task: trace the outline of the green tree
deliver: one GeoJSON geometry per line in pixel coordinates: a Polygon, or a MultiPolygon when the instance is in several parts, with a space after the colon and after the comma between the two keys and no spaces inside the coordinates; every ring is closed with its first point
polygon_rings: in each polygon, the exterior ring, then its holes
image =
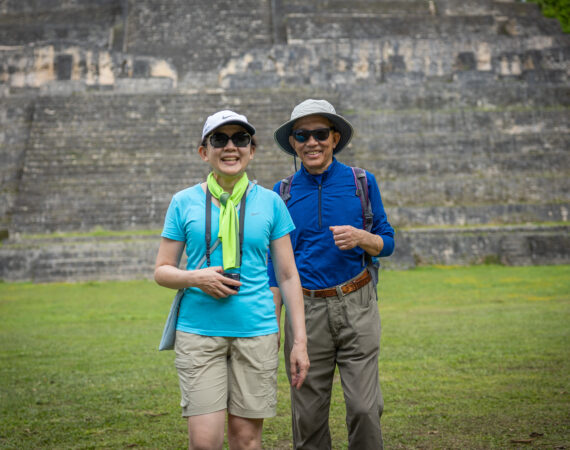
{"type": "Polygon", "coordinates": [[[565,33],[570,33],[570,0],[526,0],[530,2],[537,3],[540,7],[542,12],[545,17],[556,18],[560,21],[562,28],[565,33]]]}

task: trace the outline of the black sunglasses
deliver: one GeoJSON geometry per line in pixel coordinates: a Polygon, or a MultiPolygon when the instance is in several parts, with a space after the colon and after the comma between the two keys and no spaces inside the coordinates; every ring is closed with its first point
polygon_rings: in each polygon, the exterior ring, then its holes
{"type": "Polygon", "coordinates": [[[317,141],[324,141],[328,139],[330,135],[330,131],[335,129],[333,128],[320,128],[313,130],[308,130],[300,129],[292,131],[292,135],[295,140],[300,143],[303,143],[309,140],[312,135],[317,141]]]}
{"type": "Polygon", "coordinates": [[[215,148],[221,148],[225,147],[230,139],[231,139],[235,146],[240,147],[246,147],[251,141],[251,136],[245,132],[242,131],[234,133],[231,137],[224,133],[218,132],[211,134],[209,140],[211,145],[215,148]]]}

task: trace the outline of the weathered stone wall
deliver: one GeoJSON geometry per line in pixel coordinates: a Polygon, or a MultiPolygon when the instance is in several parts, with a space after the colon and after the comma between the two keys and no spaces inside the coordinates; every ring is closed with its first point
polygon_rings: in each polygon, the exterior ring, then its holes
{"type": "Polygon", "coordinates": [[[123,13],[122,0],[1,0],[0,5],[0,44],[9,46],[35,44],[50,42],[62,43],[67,42],[80,43],[84,46],[106,48],[112,45],[114,37],[113,30],[115,23],[120,22],[123,13]]]}
{"type": "MultiPolygon", "coordinates": [[[[83,48],[76,45],[67,45],[61,44],[48,44],[36,47],[18,46],[8,46],[0,47],[0,81],[14,93],[26,89],[37,89],[43,95],[68,95],[73,93],[113,88],[112,89],[122,92],[144,92],[169,90],[176,86],[178,76],[173,66],[164,60],[142,56],[136,56],[94,48],[83,48]]],[[[6,90],[7,94],[12,92],[6,90]]]]}
{"type": "Polygon", "coordinates": [[[159,229],[172,193],[204,178],[206,169],[195,153],[200,131],[207,114],[226,107],[245,113],[258,128],[259,148],[248,174],[267,187],[294,170],[292,158],[277,150],[271,132],[288,117],[293,106],[306,97],[327,98],[353,123],[357,132],[350,146],[338,156],[341,161],[366,168],[377,176],[391,223],[398,228],[398,251],[385,267],[402,268],[424,263],[455,264],[497,261],[509,264],[570,263],[568,232],[569,193],[570,37],[561,33],[558,22],[541,16],[536,5],[511,1],[401,0],[315,0],[246,0],[217,2],[170,0],[0,0],[0,237],[10,236],[0,248],[0,280],[33,280],[147,277],[158,244],[141,231],[159,229]],[[56,238],[54,232],[86,232],[94,229],[133,232],[132,238],[56,238]],[[33,233],[45,234],[41,239],[27,239],[33,233]]]}
{"type": "Polygon", "coordinates": [[[137,54],[159,55],[173,61],[177,68],[183,72],[200,72],[218,68],[232,56],[236,56],[251,48],[265,48],[272,44],[271,17],[271,0],[224,0],[220,1],[196,0],[190,2],[186,0],[172,0],[159,2],[144,0],[129,0],[128,11],[126,48],[129,52],[137,54]]]}

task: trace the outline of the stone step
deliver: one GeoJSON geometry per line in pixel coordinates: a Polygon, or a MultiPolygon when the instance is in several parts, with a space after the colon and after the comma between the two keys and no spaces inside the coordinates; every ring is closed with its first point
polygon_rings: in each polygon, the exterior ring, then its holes
{"type": "Polygon", "coordinates": [[[0,250],[0,279],[7,281],[27,281],[40,282],[63,281],[112,280],[151,279],[160,238],[156,236],[135,236],[98,238],[94,237],[80,237],[31,239],[4,243],[0,250]]]}
{"type": "MultiPolygon", "coordinates": [[[[526,127],[522,124],[512,127],[512,132],[500,133],[484,127],[470,133],[471,126],[455,130],[431,132],[425,127],[417,127],[418,132],[404,131],[400,133],[389,132],[389,123],[379,121],[377,130],[369,131],[354,120],[356,134],[344,155],[349,154],[358,160],[387,162],[420,158],[432,161],[453,158],[459,160],[472,159],[476,164],[500,162],[519,158],[526,163],[536,159],[537,164],[552,157],[567,158],[570,131],[558,128],[544,126],[544,122],[537,125],[526,127]],[[461,153],[456,152],[458,148],[462,149],[461,153]]],[[[35,154],[27,159],[26,172],[37,177],[80,174],[113,174],[123,170],[143,176],[164,173],[171,169],[161,164],[166,156],[172,166],[197,161],[197,147],[182,153],[176,153],[167,147],[179,148],[172,145],[147,144],[148,148],[136,152],[119,145],[105,144],[82,145],[77,153],[78,147],[71,143],[57,148],[34,147],[35,154]]],[[[271,154],[258,155],[264,159],[271,154]]]]}
{"type": "Polygon", "coordinates": [[[437,0],[436,5],[438,14],[443,15],[459,16],[472,15],[479,15],[487,13],[491,13],[495,16],[512,17],[530,17],[543,19],[544,17],[541,13],[540,8],[537,4],[530,2],[524,3],[518,0],[510,1],[497,1],[489,0],[464,2],[453,0],[437,0]]]}
{"type": "Polygon", "coordinates": [[[523,203],[536,203],[543,202],[548,203],[567,202],[570,189],[570,179],[567,174],[558,175],[546,172],[531,174],[516,174],[512,175],[495,173],[466,176],[461,174],[454,176],[439,177],[435,174],[431,177],[427,177],[410,175],[388,180],[381,179],[381,187],[384,203],[389,206],[429,206],[442,204],[451,206],[464,205],[523,203]]]}
{"type": "Polygon", "coordinates": [[[496,16],[541,17],[540,8],[535,3],[524,3],[517,1],[472,0],[467,2],[452,0],[420,0],[353,0],[349,2],[342,0],[318,0],[309,2],[298,0],[281,0],[281,6],[284,14],[315,12],[321,13],[325,12],[344,13],[362,13],[391,16],[415,16],[419,15],[440,16],[459,16],[482,15],[491,13],[496,16]]]}
{"type": "MultiPolygon", "coordinates": [[[[0,280],[7,282],[31,281],[35,282],[149,279],[153,277],[154,264],[160,239],[158,235],[138,235],[130,236],[86,237],[48,237],[31,239],[12,238],[0,247],[0,280]]],[[[462,265],[488,263],[500,263],[510,265],[570,264],[570,225],[546,226],[512,226],[411,229],[398,230],[396,234],[396,252],[391,258],[381,260],[382,266],[387,269],[402,269],[428,264],[462,265]]]]}
{"type": "Polygon", "coordinates": [[[26,147],[28,140],[34,100],[25,96],[17,98],[2,98],[2,105],[0,109],[0,236],[9,227],[10,214],[14,206],[23,169],[26,147]]]}
{"type": "Polygon", "coordinates": [[[362,13],[375,14],[385,16],[399,16],[430,15],[432,12],[428,1],[418,0],[352,0],[349,2],[342,0],[316,0],[309,2],[298,0],[281,0],[280,5],[282,10],[280,14],[283,18],[290,14],[323,13],[362,13]]]}
{"type": "Polygon", "coordinates": [[[418,265],[462,265],[488,263],[498,263],[508,265],[537,265],[568,264],[570,260],[570,225],[562,225],[549,227],[528,225],[524,226],[477,227],[403,230],[397,235],[396,254],[383,263],[383,267],[390,269],[414,267],[418,265]]]}
{"type": "MultiPolygon", "coordinates": [[[[111,95],[77,96],[71,98],[49,97],[37,100],[21,182],[18,188],[19,198],[13,208],[10,229],[14,232],[51,232],[61,230],[89,230],[97,226],[109,229],[136,229],[160,226],[171,197],[177,191],[205,179],[207,168],[196,153],[206,108],[196,108],[194,104],[209,104],[211,112],[227,107],[247,113],[253,124],[274,123],[269,127],[261,127],[259,133],[260,142],[272,142],[272,131],[289,113],[298,98],[287,96],[282,100],[278,94],[272,98],[280,101],[275,106],[267,96],[245,102],[238,98],[237,103],[231,104],[218,93],[210,95],[131,95],[118,97],[111,95]]],[[[261,144],[258,153],[262,160],[251,165],[251,178],[266,177],[271,183],[285,176],[288,164],[275,164],[286,156],[274,150],[263,153],[261,144]]]]}
{"type": "MultiPolygon", "coordinates": [[[[454,221],[446,225],[455,225],[456,219],[454,213],[447,213],[448,209],[478,211],[493,205],[539,204],[567,205],[567,194],[570,190],[570,182],[567,174],[557,175],[548,172],[541,174],[530,174],[504,175],[490,174],[464,175],[460,174],[443,176],[402,175],[394,179],[386,179],[377,174],[377,179],[381,187],[384,202],[388,210],[395,207],[415,213],[400,214],[393,223],[400,227],[414,220],[413,224],[424,223],[434,219],[439,222],[447,218],[454,221]],[[433,219],[429,216],[436,208],[442,209],[433,219]]],[[[134,230],[161,226],[167,206],[173,193],[193,183],[175,185],[157,186],[152,184],[134,183],[134,188],[128,183],[121,185],[112,182],[103,187],[94,183],[84,186],[76,186],[72,189],[45,188],[46,195],[27,193],[21,200],[12,221],[11,230],[25,233],[63,231],[88,231],[98,226],[110,230],[134,230]]],[[[524,213],[523,220],[549,221],[556,220],[558,216],[548,215],[532,216],[532,205],[524,213]]],[[[485,220],[485,215],[479,219],[473,214],[458,213],[463,217],[477,221],[485,220]]],[[[501,218],[510,212],[520,216],[516,211],[505,207],[501,211],[501,218]]],[[[489,222],[497,222],[497,216],[490,216],[489,222]]],[[[501,219],[508,222],[515,220],[501,219]]]]}
{"type": "Polygon", "coordinates": [[[288,14],[286,20],[287,42],[291,44],[319,41],[364,39],[366,40],[400,36],[411,36],[417,39],[426,39],[449,38],[466,34],[473,37],[500,35],[515,36],[555,35],[561,32],[559,21],[546,19],[541,17],[496,17],[492,15],[444,16],[404,16],[386,17],[382,15],[361,13],[321,13],[288,14]]]}
{"type": "Polygon", "coordinates": [[[554,156],[565,156],[570,145],[570,133],[554,128],[545,128],[539,131],[532,132],[521,127],[516,134],[498,133],[490,130],[488,134],[453,131],[437,133],[407,133],[395,134],[378,132],[369,134],[359,133],[349,147],[361,160],[390,160],[419,158],[436,159],[458,158],[460,160],[466,158],[489,160],[495,159],[504,160],[511,158],[547,157],[554,156]],[[462,149],[461,153],[457,152],[458,147],[462,149]]]}
{"type": "MultiPolygon", "coordinates": [[[[562,154],[560,158],[539,156],[535,158],[528,158],[529,164],[524,166],[524,158],[511,163],[509,159],[474,160],[454,158],[445,163],[437,159],[395,158],[391,160],[354,158],[347,153],[339,156],[340,160],[348,164],[364,167],[376,175],[383,185],[384,195],[390,204],[405,205],[408,201],[412,205],[421,200],[433,204],[448,202],[455,204],[463,200],[476,203],[494,201],[509,201],[509,196],[527,201],[533,201],[539,198],[561,201],[565,198],[567,167],[564,163],[566,155],[562,154]],[[422,189],[427,190],[422,195],[415,197],[422,189]]],[[[189,170],[172,170],[161,173],[153,172],[149,174],[123,171],[118,171],[112,175],[107,172],[89,174],[81,172],[66,177],[55,171],[51,177],[44,173],[40,176],[29,173],[29,182],[24,182],[20,192],[20,200],[14,219],[18,226],[26,228],[27,222],[47,225],[44,215],[80,217],[82,222],[87,221],[85,230],[99,224],[96,220],[92,226],[83,214],[89,210],[96,212],[100,209],[118,212],[116,220],[120,223],[134,211],[139,218],[146,217],[143,223],[152,220],[147,210],[162,211],[173,192],[205,179],[206,169],[192,179],[189,170]],[[34,219],[35,214],[44,219],[34,219]]],[[[292,161],[285,161],[276,171],[274,178],[262,184],[270,188],[275,181],[293,171],[292,161]]],[[[258,164],[250,171],[250,178],[259,178],[255,172],[266,172],[275,162],[266,161],[258,164]]],[[[65,220],[68,231],[72,222],[65,220]]],[[[94,215],[91,219],[97,219],[99,215],[94,215]]]]}
{"type": "Polygon", "coordinates": [[[486,205],[426,206],[393,206],[388,209],[388,217],[391,223],[398,228],[464,226],[469,226],[473,227],[487,225],[515,224],[520,225],[531,223],[558,222],[569,222],[570,202],[554,203],[541,202],[533,204],[515,203],[486,205]]]}
{"type": "MultiPolygon", "coordinates": [[[[496,82],[490,83],[464,85],[451,83],[445,91],[439,83],[429,83],[416,89],[412,87],[404,88],[388,84],[380,86],[373,90],[368,90],[367,94],[354,91],[351,97],[343,97],[342,107],[348,115],[361,109],[368,110],[385,110],[389,113],[396,110],[402,111],[417,109],[419,113],[424,110],[430,110],[437,114],[448,115],[445,110],[454,109],[488,109],[491,115],[494,109],[502,110],[515,109],[520,106],[523,111],[532,108],[539,110],[550,108],[554,109],[570,107],[570,87],[559,84],[541,84],[496,82]]],[[[461,115],[465,113],[461,111],[456,112],[461,115]]],[[[568,112],[561,111],[561,116],[568,112]]],[[[484,117],[485,113],[479,116],[484,117]]]]}
{"type": "MultiPolygon", "coordinates": [[[[549,131],[567,132],[570,128],[567,121],[570,105],[570,88],[554,85],[536,86],[532,95],[530,86],[497,83],[493,86],[473,86],[472,96],[478,95],[480,106],[470,104],[466,98],[453,104],[453,98],[446,104],[445,99],[437,98],[438,84],[430,94],[418,90],[381,87],[369,92],[367,97],[354,93],[352,98],[343,98],[338,108],[356,127],[359,134],[368,135],[376,133],[397,135],[415,133],[421,130],[423,134],[438,133],[474,133],[515,135],[521,133],[549,131]],[[506,92],[510,90],[513,97],[518,96],[520,103],[513,103],[506,92]],[[499,92],[502,87],[505,106],[501,106],[499,92]],[[494,98],[495,104],[485,103],[484,97],[494,98]],[[521,98],[525,97],[530,104],[523,104],[521,98]]],[[[145,109],[148,97],[161,99],[157,96],[139,96],[138,101],[126,109],[112,100],[112,96],[89,98],[90,110],[86,110],[79,104],[54,102],[47,105],[37,104],[32,133],[46,138],[35,143],[39,149],[48,145],[54,151],[66,148],[66,142],[60,137],[81,138],[81,147],[103,150],[112,146],[126,152],[148,152],[152,147],[159,148],[168,143],[196,148],[199,142],[201,125],[206,118],[182,104],[168,104],[168,115],[155,110],[146,117],[128,118],[129,111],[138,108],[145,109]],[[103,118],[95,111],[105,107],[115,109],[103,118]]],[[[254,104],[239,108],[249,115],[256,114],[258,109],[267,114],[266,118],[278,124],[288,117],[287,106],[292,101],[288,100],[282,106],[271,111],[254,104]]],[[[260,135],[271,133],[267,126],[258,126],[260,135]]],[[[455,98],[456,89],[450,88],[445,95],[455,98]]],[[[181,101],[194,101],[192,97],[181,96],[181,101]]],[[[282,101],[279,95],[272,96],[276,103],[282,101]]],[[[209,108],[214,110],[219,105],[209,108]]]]}
{"type": "MultiPolygon", "coordinates": [[[[10,212],[12,232],[87,231],[97,226],[114,230],[159,227],[172,194],[205,178],[208,169],[195,153],[205,112],[198,113],[190,106],[202,101],[215,110],[227,107],[219,94],[116,95],[111,93],[92,96],[56,97],[41,98],[37,102],[17,198],[10,212]]],[[[568,139],[567,109],[553,108],[512,107],[508,109],[454,109],[434,111],[429,109],[375,110],[371,98],[352,113],[352,103],[345,106],[331,98],[341,112],[353,121],[357,133],[351,147],[338,157],[342,162],[367,168],[380,179],[386,205],[405,207],[440,205],[507,203],[563,202],[567,200],[568,156],[566,150],[568,139]]],[[[299,91],[293,96],[284,93],[237,105],[258,126],[260,146],[248,173],[262,185],[268,187],[294,170],[292,158],[275,149],[271,132],[287,118],[293,105],[307,94],[299,91]]]]}
{"type": "MultiPolygon", "coordinates": [[[[442,177],[451,174],[462,174],[509,173],[518,175],[548,172],[561,175],[567,174],[570,166],[570,155],[567,150],[570,144],[570,132],[560,133],[554,130],[542,133],[521,133],[513,136],[495,135],[486,136],[458,134],[410,134],[398,136],[391,134],[356,137],[349,147],[339,158],[350,165],[362,165],[385,179],[393,179],[405,175],[442,177]]],[[[120,148],[101,153],[94,150],[88,155],[89,149],[83,148],[81,157],[65,154],[65,147],[58,152],[44,152],[26,163],[25,178],[43,184],[43,190],[52,187],[63,190],[90,189],[104,181],[137,192],[140,183],[159,184],[158,180],[183,177],[193,173],[199,179],[199,174],[207,172],[206,165],[202,170],[189,172],[188,167],[200,163],[196,153],[189,152],[185,155],[162,153],[140,153],[134,157],[120,148]],[[168,166],[163,164],[165,157],[169,162],[168,166]]],[[[273,165],[272,153],[260,157],[273,165]]]]}
{"type": "Polygon", "coordinates": [[[473,109],[469,108],[432,110],[383,110],[380,103],[380,108],[373,110],[368,108],[364,105],[356,111],[347,108],[345,114],[348,120],[356,127],[358,134],[364,137],[371,136],[373,140],[378,136],[387,136],[394,139],[398,136],[408,136],[420,132],[425,136],[445,134],[462,138],[474,135],[478,137],[491,136],[498,139],[520,135],[546,133],[550,131],[564,134],[570,132],[570,126],[568,119],[570,112],[570,108],[558,108],[546,109],[527,107],[523,108],[495,109],[473,109]]]}
{"type": "Polygon", "coordinates": [[[382,180],[393,180],[405,177],[419,177],[436,179],[440,180],[452,176],[484,178],[502,177],[509,178],[518,178],[522,176],[532,178],[546,174],[550,177],[566,177],[570,175],[570,156],[567,151],[556,154],[522,157],[514,153],[505,158],[498,157],[474,158],[467,156],[451,156],[445,159],[431,156],[421,157],[404,157],[389,159],[382,158],[370,159],[361,157],[350,164],[358,166],[360,161],[370,171],[382,180]]]}

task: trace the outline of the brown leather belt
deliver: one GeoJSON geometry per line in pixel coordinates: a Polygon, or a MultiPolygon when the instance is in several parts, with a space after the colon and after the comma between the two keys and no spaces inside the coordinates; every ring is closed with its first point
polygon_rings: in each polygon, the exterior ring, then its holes
{"type": "MultiPolygon", "coordinates": [[[[365,269],[358,277],[344,284],[340,285],[340,289],[345,295],[358,290],[370,282],[372,278],[368,270],[365,269]]],[[[330,288],[323,289],[317,290],[311,290],[302,288],[304,296],[315,297],[322,297],[320,298],[335,296],[337,295],[337,290],[335,286],[330,288]]]]}

